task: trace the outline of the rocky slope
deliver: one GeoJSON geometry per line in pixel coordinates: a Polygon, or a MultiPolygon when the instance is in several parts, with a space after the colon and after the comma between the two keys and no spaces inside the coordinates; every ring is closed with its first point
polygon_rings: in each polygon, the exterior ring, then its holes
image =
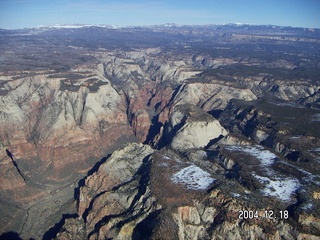
{"type": "MultiPolygon", "coordinates": [[[[100,84],[94,92],[86,85],[88,78],[78,73],[79,81],[73,85],[61,76],[39,75],[9,81],[3,86],[8,91],[6,95],[1,96],[1,147],[2,165],[1,172],[5,177],[1,178],[1,197],[11,199],[13,206],[31,202],[38,197],[47,198],[48,193],[52,194],[63,186],[75,183],[81,174],[86,173],[98,159],[112,149],[134,137],[132,130],[128,124],[125,104],[122,97],[115,90],[106,79],[96,79],[94,83],[100,84]],[[12,156],[12,161],[7,153],[12,156]]],[[[25,225],[20,225],[21,231],[25,232],[25,225]]],[[[26,205],[25,211],[31,206],[26,205]]],[[[10,221],[7,223],[18,224],[10,221]]]]}
{"type": "MultiPolygon", "coordinates": [[[[193,144],[191,149],[186,143],[185,148],[175,148],[169,141],[167,147],[160,150],[153,150],[147,145],[131,144],[115,152],[100,166],[99,170],[86,178],[78,199],[78,217],[66,219],[55,239],[230,239],[256,238],[269,239],[291,238],[296,239],[317,239],[320,233],[319,202],[318,195],[319,177],[316,170],[308,172],[301,167],[287,161],[260,145],[254,145],[248,138],[246,142],[230,135],[226,135],[207,148],[198,144],[199,138],[186,139],[193,144]],[[279,166],[283,164],[297,172],[286,171],[279,166]]],[[[202,123],[206,119],[209,125],[213,120],[198,108],[182,106],[169,117],[173,123],[179,114],[199,130],[208,131],[202,123]]],[[[180,130],[186,128],[185,123],[175,125],[180,130]]],[[[221,132],[225,130],[220,126],[221,132]]]]}
{"type": "Polygon", "coordinates": [[[223,28],[208,26],[204,27],[165,27],[120,29],[87,27],[71,30],[43,29],[23,30],[14,34],[4,30],[0,32],[3,42],[0,47],[0,136],[0,233],[14,231],[24,239],[108,239],[195,239],[258,238],[267,239],[319,237],[319,138],[319,94],[318,31],[310,32],[298,29],[263,28],[264,34],[260,28],[227,26],[223,28]],[[249,217],[241,210],[250,210],[255,216],[249,217]],[[286,37],[282,38],[273,36],[279,31],[286,37]],[[270,219],[270,209],[276,218],[270,219]],[[291,35],[300,36],[299,40],[291,35]]]}

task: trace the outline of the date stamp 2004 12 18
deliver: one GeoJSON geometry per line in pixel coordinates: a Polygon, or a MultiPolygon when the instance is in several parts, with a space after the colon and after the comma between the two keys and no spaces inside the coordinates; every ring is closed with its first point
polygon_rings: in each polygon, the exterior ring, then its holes
{"type": "Polygon", "coordinates": [[[258,211],[256,210],[240,210],[238,213],[238,218],[241,219],[253,219],[257,218],[266,219],[288,219],[289,217],[289,215],[288,210],[282,210],[275,212],[277,211],[271,210],[258,211]]]}

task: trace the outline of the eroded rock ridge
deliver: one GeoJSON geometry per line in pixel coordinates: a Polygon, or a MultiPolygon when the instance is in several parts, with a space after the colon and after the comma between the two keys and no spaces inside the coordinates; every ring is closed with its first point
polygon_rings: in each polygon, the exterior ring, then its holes
{"type": "Polygon", "coordinates": [[[244,239],[317,239],[320,235],[319,161],[320,157],[319,58],[319,30],[225,25],[227,26],[129,28],[85,27],[74,30],[42,29],[21,30],[17,32],[1,31],[4,43],[0,47],[3,56],[0,60],[0,205],[0,233],[14,231],[24,239],[244,239]],[[52,54],[48,57],[47,49],[53,49],[52,54]]]}

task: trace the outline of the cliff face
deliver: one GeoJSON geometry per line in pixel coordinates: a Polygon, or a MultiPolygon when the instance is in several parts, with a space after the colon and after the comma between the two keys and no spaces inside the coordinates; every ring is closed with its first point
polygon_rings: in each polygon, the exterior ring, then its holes
{"type": "MultiPolygon", "coordinates": [[[[103,139],[111,139],[115,142],[124,134],[111,129],[116,127],[130,133],[127,123],[126,108],[122,101],[121,97],[106,80],[100,81],[101,86],[94,93],[84,85],[69,85],[61,79],[52,79],[48,76],[36,76],[12,81],[7,86],[9,93],[5,96],[1,96],[4,108],[1,114],[2,123],[1,136],[5,145],[9,148],[15,158],[23,168],[24,172],[29,172],[28,163],[35,159],[39,164],[36,170],[31,163],[33,174],[26,174],[26,177],[36,180],[37,174],[42,175],[49,167],[58,172],[64,169],[65,164],[71,164],[77,166],[74,170],[79,172],[87,170],[90,165],[80,163],[85,159],[99,156],[114,144],[110,141],[106,141],[103,139]],[[78,149],[85,149],[86,154],[80,153],[78,149]],[[75,160],[81,164],[74,164],[75,160]]],[[[70,177],[69,173],[65,175],[57,176],[62,182],[64,177],[70,177]]],[[[49,178],[53,178],[50,171],[45,175],[49,178]]]]}
{"type": "MultiPolygon", "coordinates": [[[[96,73],[94,68],[90,73],[68,73],[78,80],[65,80],[63,74],[57,75],[49,74],[32,76],[9,81],[4,86],[8,94],[0,96],[1,102],[0,123],[1,155],[1,174],[1,196],[13,203],[13,209],[16,204],[24,206],[26,202],[37,204],[35,199],[45,197],[49,192],[53,194],[55,190],[67,185],[72,184],[83,174],[89,170],[94,162],[108,152],[134,137],[132,129],[128,124],[127,111],[126,105],[122,98],[105,78],[94,79],[86,77],[96,73]],[[95,85],[95,90],[88,84],[92,81],[95,85]],[[6,151],[11,154],[11,160],[6,151]]],[[[26,231],[27,224],[19,223],[20,219],[11,219],[8,223],[20,225],[22,232],[26,231]]],[[[31,204],[24,210],[17,210],[17,214],[23,214],[31,204]]]]}
{"type": "Polygon", "coordinates": [[[22,238],[67,239],[205,239],[250,238],[274,239],[289,238],[319,238],[319,128],[319,89],[318,40],[305,30],[300,42],[295,38],[273,36],[275,27],[267,35],[257,34],[240,33],[231,33],[230,26],[223,30],[211,26],[194,28],[182,27],[145,29],[135,28],[124,29],[92,28],[65,30],[67,34],[35,29],[27,33],[31,40],[26,41],[22,32],[15,34],[0,31],[5,42],[0,47],[0,141],[0,232],[16,231],[22,238]],[[49,57],[47,49],[55,49],[49,57]]]}
{"type": "Polygon", "coordinates": [[[200,79],[199,80],[195,79],[189,81],[191,82],[180,86],[179,90],[172,103],[176,105],[181,104],[185,104],[187,103],[196,105],[200,107],[204,110],[208,112],[214,110],[223,110],[226,106],[229,101],[234,98],[249,101],[257,99],[256,95],[248,88],[244,88],[240,87],[235,84],[229,84],[224,82],[213,80],[206,83],[202,83],[200,79]]]}
{"type": "Polygon", "coordinates": [[[206,147],[209,143],[215,139],[222,137],[227,134],[227,131],[221,126],[219,122],[210,115],[205,112],[201,109],[193,105],[184,104],[186,105],[179,105],[175,106],[173,111],[168,122],[164,127],[164,131],[162,135],[162,140],[160,140],[163,144],[167,143],[173,149],[183,149],[202,148],[206,147]]]}
{"type": "Polygon", "coordinates": [[[148,216],[152,212],[158,209],[151,194],[149,183],[149,171],[151,158],[150,155],[154,152],[149,146],[136,144],[129,144],[124,148],[114,152],[106,162],[100,166],[99,170],[90,176],[86,178],[84,187],[80,188],[80,193],[78,205],[78,213],[83,218],[86,235],[89,239],[100,239],[113,238],[120,236],[124,239],[131,239],[137,224],[148,216]],[[126,165],[130,162],[130,168],[126,165]]]}
{"type": "MultiPolygon", "coordinates": [[[[317,189],[319,181],[318,171],[314,156],[309,155],[307,164],[301,159],[292,159],[288,157],[289,148],[285,151],[278,151],[281,141],[287,138],[277,131],[284,128],[276,122],[280,116],[274,114],[270,116],[271,106],[278,110],[279,106],[274,103],[265,109],[263,103],[256,102],[253,107],[249,102],[232,100],[219,117],[221,122],[194,105],[176,105],[163,131],[159,142],[164,148],[160,150],[153,150],[149,146],[140,144],[131,144],[115,152],[100,166],[99,170],[86,178],[77,200],[79,218],[68,218],[55,239],[69,239],[75,236],[83,236],[78,239],[103,239],[107,238],[124,239],[240,239],[246,238],[277,239],[285,238],[302,239],[317,239],[320,233],[319,224],[320,220],[318,211],[319,201],[317,189]],[[271,137],[275,141],[269,146],[271,137]],[[196,137],[199,131],[202,138],[196,137]]],[[[301,155],[312,152],[318,143],[314,137],[312,142],[309,137],[309,142],[301,142],[301,147],[305,144],[309,144],[309,149],[295,147],[295,151],[301,151],[301,155]]],[[[308,138],[299,137],[300,142],[308,138]]]]}
{"type": "MultiPolygon", "coordinates": [[[[80,188],[80,192],[78,213],[80,218],[68,218],[55,239],[103,239],[107,238],[124,239],[223,239],[232,238],[236,239],[249,238],[276,239],[286,238],[303,239],[316,239],[319,232],[318,224],[320,219],[312,214],[298,213],[293,213],[285,207],[290,205],[292,196],[285,200],[282,195],[271,195],[271,199],[256,198],[261,194],[258,189],[248,189],[243,183],[224,178],[228,170],[220,165],[218,161],[211,161],[207,151],[192,150],[181,155],[175,151],[167,150],[155,151],[144,145],[131,144],[117,151],[100,166],[99,170],[86,178],[84,186],[80,188]],[[114,168],[113,163],[117,163],[118,167],[114,168]],[[126,165],[130,160],[130,168],[126,165]],[[279,206],[275,207],[274,200],[279,206]],[[239,194],[244,190],[245,194],[239,194]]],[[[275,191],[282,191],[286,192],[285,188],[275,191]]],[[[287,184],[286,189],[292,187],[287,184]]],[[[264,181],[265,187],[269,186],[264,181]]]]}

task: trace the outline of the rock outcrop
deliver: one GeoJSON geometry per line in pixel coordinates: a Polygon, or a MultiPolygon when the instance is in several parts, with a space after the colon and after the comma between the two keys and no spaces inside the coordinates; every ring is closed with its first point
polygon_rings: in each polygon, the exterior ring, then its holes
{"type": "MultiPolygon", "coordinates": [[[[2,183],[0,187],[2,200],[9,199],[14,210],[17,206],[27,211],[30,206],[36,203],[35,199],[45,197],[48,192],[53,192],[63,186],[71,184],[78,180],[80,176],[92,168],[93,164],[104,156],[124,143],[135,139],[133,131],[128,122],[126,105],[121,96],[111,85],[107,79],[103,78],[94,80],[88,76],[95,72],[95,68],[89,73],[70,73],[76,80],[65,80],[62,74],[54,75],[50,74],[14,79],[3,85],[9,93],[0,97],[1,105],[0,119],[1,159],[1,172],[4,177],[0,179],[2,183]],[[7,155],[6,150],[11,154],[12,159],[7,155]],[[94,87],[87,85],[93,81],[94,87]],[[30,202],[29,206],[24,203],[30,202]],[[13,161],[18,166],[14,166],[13,161]]],[[[6,221],[10,224],[18,225],[22,232],[26,231],[23,217],[13,219],[17,222],[6,221]]],[[[21,210],[16,210],[22,214],[21,210]]]]}
{"type": "Polygon", "coordinates": [[[319,218],[312,215],[297,212],[292,216],[289,202],[281,201],[281,197],[273,199],[263,198],[255,199],[261,192],[254,190],[246,190],[244,195],[238,193],[244,190],[242,184],[223,177],[225,173],[219,165],[219,161],[210,161],[208,157],[210,152],[199,155],[192,151],[181,156],[177,151],[167,150],[156,151],[147,146],[140,144],[129,144],[124,148],[117,151],[100,166],[99,170],[86,178],[84,186],[80,188],[78,218],[68,218],[55,239],[103,239],[107,238],[124,239],[233,239],[253,238],[272,239],[278,239],[282,237],[298,239],[316,239],[320,232],[318,224],[319,218]],[[279,204],[276,208],[273,204],[275,200],[279,204]],[[209,160],[211,164],[205,164],[209,160]],[[289,205],[289,209],[284,207],[289,205]]]}
{"type": "Polygon", "coordinates": [[[179,105],[175,106],[172,114],[171,114],[169,122],[165,126],[162,142],[169,143],[169,146],[174,149],[181,149],[203,148],[207,146],[211,142],[209,141],[214,141],[226,135],[227,131],[220,125],[219,121],[215,119],[210,115],[205,112],[201,109],[193,105],[184,104],[186,105],[179,105]]]}
{"type": "Polygon", "coordinates": [[[87,177],[84,184],[80,189],[80,193],[78,201],[78,213],[80,217],[77,219],[69,219],[65,224],[64,230],[56,236],[59,239],[68,239],[78,235],[83,237],[78,239],[107,239],[111,238],[132,239],[133,235],[144,234],[143,230],[136,227],[152,213],[156,211],[160,208],[156,203],[151,191],[149,183],[150,176],[151,156],[154,150],[150,147],[146,145],[132,143],[128,145],[124,148],[116,151],[100,166],[98,171],[87,177]]]}
{"type": "Polygon", "coordinates": [[[320,157],[319,92],[319,30],[284,28],[272,26],[170,26],[164,26],[119,28],[86,26],[71,29],[45,28],[25,29],[17,31],[1,30],[0,65],[0,233],[14,231],[24,239],[110,239],[243,239],[250,238],[273,239],[310,239],[319,237],[319,161],[320,157]]]}
{"type": "Polygon", "coordinates": [[[229,101],[234,98],[249,101],[256,100],[257,98],[255,94],[248,88],[239,87],[239,85],[227,83],[215,80],[208,80],[211,82],[205,82],[203,83],[201,79],[191,79],[189,83],[181,85],[173,101],[173,105],[179,105],[188,103],[193,104],[199,107],[208,112],[214,110],[223,110],[226,106],[229,101]]]}

